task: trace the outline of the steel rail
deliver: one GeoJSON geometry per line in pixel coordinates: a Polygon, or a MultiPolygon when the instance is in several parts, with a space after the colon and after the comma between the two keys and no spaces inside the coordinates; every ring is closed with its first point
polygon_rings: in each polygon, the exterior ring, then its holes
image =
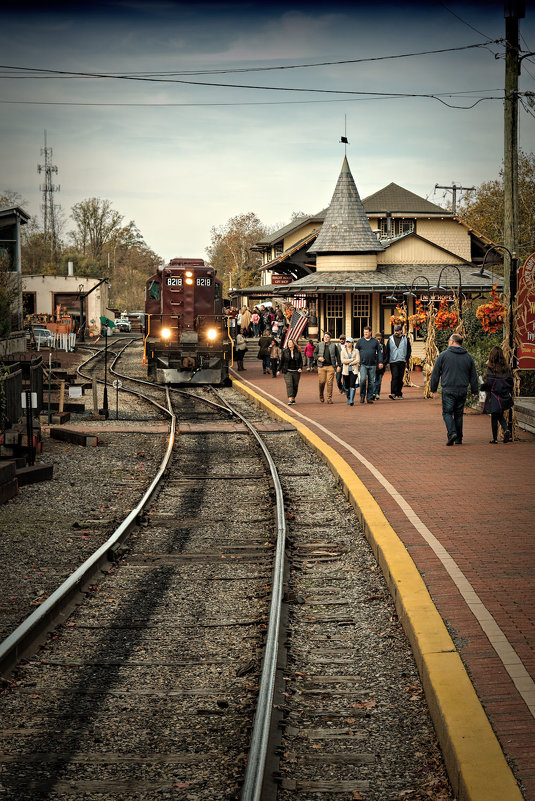
{"type": "Polygon", "coordinates": [[[168,384],[157,384],[152,381],[132,377],[122,373],[114,369],[116,363],[124,351],[132,342],[138,340],[132,340],[125,345],[120,353],[116,355],[109,367],[111,373],[120,378],[143,385],[163,390],[167,387],[175,394],[180,394],[187,397],[194,398],[223,411],[227,412],[234,417],[234,411],[227,406],[216,403],[212,400],[201,395],[171,386],[168,384]]]}
{"type": "MultiPolygon", "coordinates": [[[[255,428],[242,414],[235,410],[235,414],[241,419],[259,444],[270,470],[276,495],[276,548],[273,568],[272,589],[268,625],[256,712],[251,739],[244,782],[241,795],[241,801],[257,801],[261,798],[269,741],[277,664],[279,652],[279,640],[285,566],[286,526],[283,493],[276,466],[270,453],[262,438],[255,428]]],[[[213,387],[212,391],[225,402],[213,387]]]]}
{"type": "Polygon", "coordinates": [[[96,551],[0,644],[0,670],[4,673],[10,670],[24,654],[36,637],[42,635],[50,624],[82,588],[89,578],[103,562],[107,561],[111,550],[126,536],[149,501],[161,480],[170,460],[175,439],[176,425],[176,417],[172,410],[169,393],[167,392],[168,409],[151,399],[147,399],[171,417],[171,426],[167,449],[156,475],[141,499],[103,545],[96,551]]]}

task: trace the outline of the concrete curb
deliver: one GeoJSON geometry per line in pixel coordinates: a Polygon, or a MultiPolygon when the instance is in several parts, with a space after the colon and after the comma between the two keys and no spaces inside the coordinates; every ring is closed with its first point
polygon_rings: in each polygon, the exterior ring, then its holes
{"type": "Polygon", "coordinates": [[[308,427],[286,413],[238,380],[233,377],[233,387],[252,400],[272,416],[294,425],[300,435],[318,454],[341,483],[344,493],[354,507],[366,537],[385,576],[402,624],[410,642],[422,680],[430,712],[442,750],[449,777],[458,801],[522,801],[523,797],[452,640],[411,557],[371,494],[344,459],[308,427]]]}

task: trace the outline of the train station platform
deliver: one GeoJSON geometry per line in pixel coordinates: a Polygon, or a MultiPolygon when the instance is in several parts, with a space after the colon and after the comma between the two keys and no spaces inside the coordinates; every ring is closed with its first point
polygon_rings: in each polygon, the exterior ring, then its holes
{"type": "MultiPolygon", "coordinates": [[[[413,374],[414,387],[404,388],[403,400],[389,400],[390,373],[385,374],[380,402],[350,405],[334,386],[333,405],[319,402],[317,372],[303,372],[295,405],[288,406],[283,378],[263,374],[262,364],[252,351],[245,360],[245,372],[233,373],[233,378],[295,421],[309,429],[344,460],[375,501],[416,566],[460,656],[487,717],[526,801],[535,800],[535,435],[522,429],[514,443],[491,445],[490,418],[468,409],[464,421],[464,440],[461,446],[446,447],[446,432],[441,413],[440,397],[424,399],[422,373],[413,374]]],[[[463,689],[451,696],[452,709],[443,710],[444,720],[455,719],[463,702],[463,689]]]]}

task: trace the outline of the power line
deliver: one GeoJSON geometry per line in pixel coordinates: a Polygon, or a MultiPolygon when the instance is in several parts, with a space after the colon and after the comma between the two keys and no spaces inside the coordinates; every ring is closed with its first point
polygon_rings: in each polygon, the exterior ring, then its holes
{"type": "Polygon", "coordinates": [[[211,75],[297,69],[305,69],[315,67],[362,63],[413,57],[451,52],[456,52],[470,49],[485,48],[490,44],[499,44],[503,39],[490,39],[485,42],[456,47],[364,58],[316,62],[304,64],[279,65],[222,69],[171,71],[167,72],[134,72],[112,73],[90,73],[4,65],[0,65],[0,69],[19,70],[25,72],[43,72],[48,74],[43,76],[34,75],[30,76],[8,74],[1,77],[20,78],[37,77],[52,78],[57,76],[65,78],[84,77],[116,78],[145,80],[156,79],[165,81],[169,76],[188,75],[211,75]]]}
{"type": "MultiPolygon", "coordinates": [[[[471,105],[465,106],[448,103],[438,95],[428,94],[402,94],[359,92],[350,92],[354,95],[363,95],[359,97],[350,97],[328,100],[278,101],[257,101],[178,103],[111,102],[57,101],[28,101],[0,99],[0,104],[30,105],[70,106],[151,107],[197,107],[240,106],[271,105],[289,105],[319,103],[357,102],[363,100],[381,100],[415,98],[435,99],[447,107],[459,110],[470,110],[484,100],[504,100],[504,95],[496,96],[480,97],[471,105]]],[[[344,94],[344,90],[305,90],[295,90],[287,89],[283,91],[291,91],[332,92],[344,94]]],[[[245,87],[249,88],[269,88],[267,87],[245,87]]]]}

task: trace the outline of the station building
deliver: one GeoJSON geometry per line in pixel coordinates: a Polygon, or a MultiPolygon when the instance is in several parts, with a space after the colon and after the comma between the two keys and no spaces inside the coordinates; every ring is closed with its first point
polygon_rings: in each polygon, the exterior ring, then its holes
{"type": "MultiPolygon", "coordinates": [[[[288,301],[299,307],[306,307],[312,322],[316,319],[319,335],[328,330],[337,339],[342,333],[359,339],[367,325],[388,335],[391,331],[390,319],[397,305],[405,301],[409,315],[414,313],[415,297],[403,294],[412,290],[417,298],[438,300],[459,291],[465,299],[475,299],[490,289],[492,281],[483,277],[481,267],[485,253],[492,242],[447,210],[393,183],[362,200],[345,157],[329,208],[314,216],[300,217],[255,245],[254,249],[262,253],[262,282],[259,286],[236,290],[236,301],[253,305],[263,299],[281,302],[288,301]]],[[[500,284],[502,279],[495,275],[494,282],[500,284]]]]}

